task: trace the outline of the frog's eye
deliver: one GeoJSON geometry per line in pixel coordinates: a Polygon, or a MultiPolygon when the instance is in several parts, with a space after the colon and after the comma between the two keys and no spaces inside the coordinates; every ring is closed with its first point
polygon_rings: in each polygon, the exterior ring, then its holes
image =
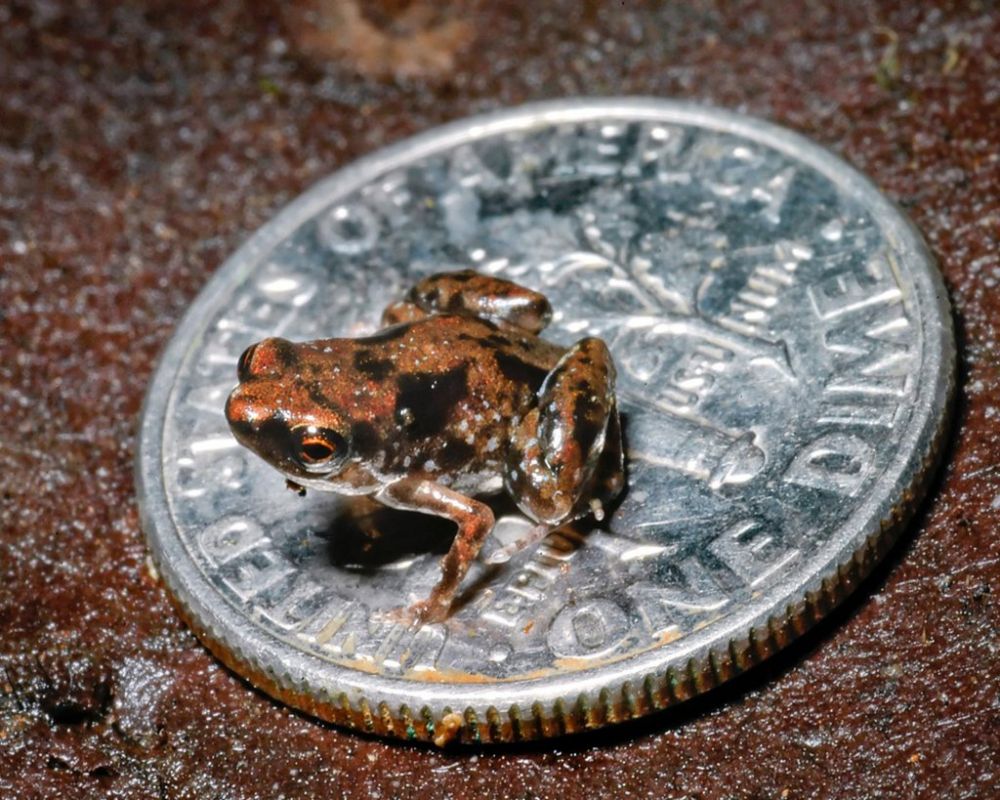
{"type": "Polygon", "coordinates": [[[251,366],[253,357],[258,345],[253,343],[243,352],[239,359],[237,367],[237,375],[240,382],[248,380],[251,376],[251,366]]]}
{"type": "Polygon", "coordinates": [[[325,461],[333,457],[335,453],[334,449],[325,441],[321,439],[309,439],[304,441],[301,446],[301,453],[303,460],[309,463],[325,461]]]}
{"type": "Polygon", "coordinates": [[[271,337],[249,346],[240,356],[237,366],[237,376],[241,383],[256,377],[294,372],[297,367],[297,358],[294,345],[285,339],[271,337]]]}
{"type": "Polygon", "coordinates": [[[308,470],[320,470],[326,468],[346,454],[346,441],[334,431],[309,426],[295,430],[297,441],[297,460],[308,470]]]}

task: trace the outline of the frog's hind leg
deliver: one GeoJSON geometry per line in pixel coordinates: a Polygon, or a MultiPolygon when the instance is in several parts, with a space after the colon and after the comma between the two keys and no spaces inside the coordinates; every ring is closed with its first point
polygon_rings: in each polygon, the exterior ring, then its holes
{"type": "MultiPolygon", "coordinates": [[[[624,458],[620,419],[615,406],[610,413],[603,447],[589,487],[585,487],[575,509],[576,513],[571,512],[570,517],[582,516],[589,510],[598,522],[602,521],[606,512],[605,505],[616,499],[624,487],[624,458]]],[[[490,564],[502,564],[508,562],[514,555],[538,543],[559,526],[539,521],[521,537],[505,546],[495,549],[484,562],[490,564]]]]}
{"type": "Polygon", "coordinates": [[[390,484],[375,497],[391,507],[441,516],[454,521],[458,526],[458,533],[448,552],[441,561],[441,577],[426,600],[419,601],[403,612],[407,621],[417,623],[440,622],[447,618],[457,589],[494,526],[494,516],[489,506],[427,479],[408,478],[390,484]]]}
{"type": "Polygon", "coordinates": [[[505,482],[506,489],[526,513],[538,522],[556,525],[593,511],[598,518],[603,515],[603,504],[621,490],[621,443],[614,391],[615,369],[608,349],[601,339],[587,338],[578,342],[566,352],[546,378],[539,391],[537,406],[517,424],[511,445],[505,482]]]}
{"type": "Polygon", "coordinates": [[[536,335],[546,326],[551,318],[551,306],[544,296],[510,281],[477,273],[473,269],[432,275],[420,281],[405,295],[404,299],[387,307],[383,313],[382,322],[386,325],[414,321],[436,313],[462,314],[487,319],[500,324],[510,325],[536,335]]]}

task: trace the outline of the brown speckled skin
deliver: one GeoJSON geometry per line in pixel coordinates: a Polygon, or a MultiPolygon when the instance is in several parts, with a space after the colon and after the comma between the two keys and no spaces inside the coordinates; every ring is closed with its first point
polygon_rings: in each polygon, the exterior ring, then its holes
{"type": "Polygon", "coordinates": [[[473,497],[505,489],[529,518],[550,529],[590,513],[593,501],[599,509],[618,495],[624,484],[621,431],[614,392],[615,369],[605,342],[588,337],[565,349],[537,337],[552,315],[547,298],[509,281],[464,270],[429,275],[384,311],[382,329],[367,337],[325,339],[296,343],[273,337],[249,346],[238,360],[238,383],[227,399],[224,412],[235,438],[285,475],[289,486],[304,495],[307,488],[370,496],[392,507],[446,517],[458,525],[457,537],[442,562],[442,577],[426,601],[410,609],[422,621],[445,620],[456,591],[491,530],[495,521],[491,509],[473,497]]]}
{"type": "MultiPolygon", "coordinates": [[[[278,15],[275,3],[132,2],[0,4],[0,419],[0,796],[87,798],[318,797],[701,798],[991,798],[1000,786],[1000,601],[1000,266],[999,262],[1000,14],[994,2],[578,2],[468,2],[440,4],[439,17],[465,22],[440,59],[421,57],[419,31],[396,45],[408,55],[406,76],[395,82],[379,57],[317,46],[297,14],[278,15]],[[300,190],[357,155],[447,119],[525,100],[584,93],[641,93],[695,99],[764,116],[814,137],[866,172],[913,216],[940,261],[956,312],[962,361],[956,423],[943,470],[916,522],[877,573],[824,624],[771,662],[706,697],[634,726],[529,749],[453,752],[381,742],[315,723],[253,691],[210,656],[179,621],[161,588],[148,575],[134,497],[132,458],[136,416],[154,361],[181,313],[223,257],[300,190]]],[[[371,2],[370,27],[404,37],[419,21],[394,22],[418,2],[371,2]]]]}

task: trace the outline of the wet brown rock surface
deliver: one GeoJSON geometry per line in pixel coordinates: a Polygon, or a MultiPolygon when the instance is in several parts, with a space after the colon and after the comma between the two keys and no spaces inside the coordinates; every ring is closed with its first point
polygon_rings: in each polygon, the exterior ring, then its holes
{"type": "Polygon", "coordinates": [[[921,797],[984,798],[1000,796],[1000,95],[1000,8],[994,3],[659,3],[308,0],[300,3],[52,2],[0,4],[0,485],[0,796],[163,798],[352,797],[921,797]],[[784,654],[719,691],[639,724],[535,748],[445,752],[372,740],[314,722],[267,699],[220,666],[184,627],[147,571],[134,494],[132,460],[137,413],[157,354],[187,305],[227,253],[299,191],[356,156],[437,123],[487,108],[564,95],[626,93],[695,99],[767,117],[817,139],[866,172],[916,219],[941,263],[956,311],[962,360],[957,423],[939,480],[904,540],[846,607],[784,654]]]}

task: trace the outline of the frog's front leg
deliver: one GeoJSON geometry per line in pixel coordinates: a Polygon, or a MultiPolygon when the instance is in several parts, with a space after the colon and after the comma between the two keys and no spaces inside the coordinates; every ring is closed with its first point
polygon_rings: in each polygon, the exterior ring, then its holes
{"type": "Polygon", "coordinates": [[[451,547],[441,562],[442,576],[427,599],[414,604],[405,612],[412,621],[423,623],[439,622],[447,617],[457,589],[494,525],[494,515],[488,506],[432,481],[418,478],[405,478],[388,486],[376,495],[376,499],[394,508],[417,511],[444,517],[458,524],[458,533],[451,547]]]}
{"type": "Polygon", "coordinates": [[[477,273],[473,269],[432,275],[418,282],[407,294],[403,300],[386,307],[381,321],[386,325],[417,320],[434,313],[446,313],[470,315],[513,326],[533,334],[539,333],[550,322],[552,311],[549,302],[543,295],[506,280],[477,273]]]}
{"type": "Polygon", "coordinates": [[[539,391],[537,405],[517,424],[509,452],[505,484],[507,490],[525,513],[540,522],[556,526],[593,510],[599,515],[603,513],[600,502],[615,497],[623,485],[620,433],[614,390],[615,370],[609,351],[601,339],[587,338],[579,341],[567,351],[546,378],[539,391]],[[608,474],[598,475],[599,467],[608,474]]]}

